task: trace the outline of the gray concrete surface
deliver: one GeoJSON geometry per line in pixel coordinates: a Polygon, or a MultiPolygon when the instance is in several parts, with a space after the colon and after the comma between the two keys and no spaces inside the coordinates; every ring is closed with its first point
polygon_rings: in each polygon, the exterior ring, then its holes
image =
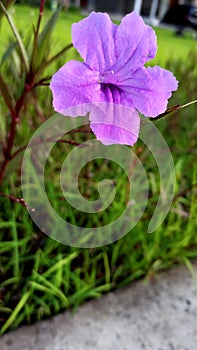
{"type": "MultiPolygon", "coordinates": [[[[32,326],[24,326],[16,330],[5,335],[0,338],[0,350],[7,350],[120,350],[197,350],[197,285],[186,268],[182,266],[157,275],[154,280],[145,285],[143,281],[136,282],[125,288],[108,294],[97,300],[91,301],[82,305],[74,315],[66,312],[55,317],[50,320],[39,322],[32,326]]],[[[195,271],[197,275],[197,265],[195,265],[195,271]]]]}

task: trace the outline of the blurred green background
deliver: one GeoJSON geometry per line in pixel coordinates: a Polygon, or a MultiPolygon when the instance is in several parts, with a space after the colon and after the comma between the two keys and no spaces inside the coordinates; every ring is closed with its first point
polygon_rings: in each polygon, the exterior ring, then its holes
{"type": "MultiPolygon", "coordinates": [[[[197,203],[197,167],[196,163],[197,115],[197,105],[192,105],[156,123],[168,144],[174,160],[176,175],[175,195],[171,209],[163,224],[153,233],[147,234],[148,224],[158,199],[160,180],[154,159],[141,140],[132,149],[142,161],[146,171],[150,189],[148,206],[142,218],[132,231],[118,241],[104,247],[85,249],[65,246],[49,238],[33,223],[25,207],[4,196],[0,196],[0,324],[2,333],[14,328],[23,323],[30,323],[48,317],[68,308],[74,309],[87,299],[100,297],[104,293],[124,286],[137,279],[142,278],[151,279],[158,272],[176,264],[185,263],[191,268],[191,260],[197,258],[197,221],[196,217],[197,203]]],[[[101,217],[76,212],[64,201],[58,179],[58,173],[65,156],[74,147],[70,143],[88,139],[93,136],[88,133],[76,133],[66,137],[67,143],[59,144],[51,153],[47,168],[45,182],[47,193],[55,209],[62,217],[66,216],[71,223],[96,227],[101,219],[105,225],[124,210],[127,196],[128,180],[122,169],[115,164],[99,160],[86,165],[80,175],[80,189],[85,197],[92,199],[97,197],[97,184],[101,179],[111,178],[116,186],[118,196],[106,214],[101,217]]],[[[38,85],[27,95],[20,113],[20,122],[17,127],[17,133],[13,150],[16,154],[10,162],[0,189],[1,193],[14,196],[18,198],[22,197],[20,181],[20,169],[23,151],[17,152],[26,145],[38,126],[55,113],[52,108],[52,97],[48,85],[52,74],[70,58],[81,59],[73,47],[39,71],[39,79],[47,83],[42,86],[38,85]]],[[[150,64],[158,64],[172,71],[179,81],[179,88],[169,102],[169,106],[186,103],[196,99],[197,85],[197,70],[196,66],[197,44],[190,32],[186,32],[183,37],[177,37],[172,29],[155,28],[158,38],[158,55],[150,64]]],[[[15,99],[19,98],[24,87],[25,75],[24,63],[18,44],[5,16],[2,16],[0,31],[0,58],[1,74],[15,99]]],[[[71,25],[83,17],[79,10],[71,8],[60,12],[51,31],[50,39],[40,49],[40,67],[65,47],[71,43],[71,25]]],[[[33,24],[36,26],[39,11],[38,7],[17,4],[8,10],[21,37],[27,54],[27,60],[31,60],[33,40],[33,24]]],[[[2,96],[0,96],[0,149],[2,153],[10,125],[10,114],[2,96]]],[[[46,7],[41,25],[41,32],[51,16],[51,10],[46,7]]]]}

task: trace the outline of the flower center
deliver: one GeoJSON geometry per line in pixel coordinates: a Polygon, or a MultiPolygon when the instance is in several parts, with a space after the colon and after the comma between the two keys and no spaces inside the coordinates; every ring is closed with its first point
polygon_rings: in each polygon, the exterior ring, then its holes
{"type": "Polygon", "coordinates": [[[116,85],[117,81],[117,79],[113,70],[110,70],[106,71],[104,73],[100,74],[99,79],[99,83],[104,84],[109,84],[116,85]]]}

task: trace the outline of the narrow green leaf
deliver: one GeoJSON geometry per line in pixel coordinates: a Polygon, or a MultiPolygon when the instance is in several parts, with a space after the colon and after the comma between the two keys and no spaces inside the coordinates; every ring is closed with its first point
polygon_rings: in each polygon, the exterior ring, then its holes
{"type": "Polygon", "coordinates": [[[40,61],[42,61],[45,55],[46,51],[50,50],[49,49],[49,45],[52,33],[53,33],[54,28],[59,16],[59,15],[62,8],[61,6],[57,8],[57,9],[53,14],[46,24],[43,30],[40,34],[38,38],[39,55],[40,61]]]}
{"type": "Polygon", "coordinates": [[[10,327],[17,317],[21,310],[23,308],[27,301],[30,295],[30,291],[29,291],[24,294],[15,308],[12,313],[3,326],[0,331],[0,334],[2,334],[10,327]]]}
{"type": "Polygon", "coordinates": [[[78,254],[79,253],[75,252],[71,254],[67,257],[59,261],[54,265],[47,270],[43,275],[46,279],[46,276],[48,276],[52,274],[57,270],[67,264],[78,256],[78,254]]]}
{"type": "MultiPolygon", "coordinates": [[[[69,301],[67,297],[53,284],[46,279],[41,275],[34,271],[34,274],[42,284],[42,286],[45,285],[47,289],[49,289],[54,296],[55,294],[57,298],[58,296],[61,301],[62,299],[62,301],[67,308],[69,305],[69,301]]],[[[37,283],[36,281],[34,284],[37,283]]]]}
{"type": "Polygon", "coordinates": [[[73,294],[72,295],[70,298],[71,303],[75,304],[76,303],[78,304],[79,303],[83,300],[84,300],[89,297],[90,292],[92,291],[92,287],[91,286],[86,284],[87,285],[85,285],[79,289],[73,294]]]}
{"type": "Polygon", "coordinates": [[[193,280],[194,285],[195,285],[197,291],[197,275],[195,270],[191,262],[188,258],[184,257],[183,256],[183,260],[191,275],[193,280]]]}
{"type": "Polygon", "coordinates": [[[2,112],[1,107],[0,105],[0,148],[1,150],[1,146],[5,143],[6,139],[6,119],[2,112]]]}
{"type": "Polygon", "coordinates": [[[30,65],[30,72],[34,72],[36,71],[38,55],[38,28],[37,31],[33,24],[33,30],[34,34],[33,41],[33,47],[31,56],[30,61],[31,62],[30,65]]]}
{"type": "Polygon", "coordinates": [[[106,292],[110,291],[110,290],[112,286],[110,283],[105,283],[107,284],[99,286],[95,288],[94,287],[94,292],[99,293],[106,292]]]}
{"type": "MultiPolygon", "coordinates": [[[[2,288],[7,286],[11,284],[17,284],[19,280],[18,279],[17,277],[12,277],[8,279],[1,283],[0,286],[2,288]]],[[[11,245],[10,250],[12,247],[11,245]]]]}
{"type": "Polygon", "coordinates": [[[73,48],[73,44],[70,44],[68,45],[63,49],[51,58],[45,63],[43,64],[39,70],[38,69],[37,75],[41,74],[44,70],[58,59],[62,56],[69,50],[72,48],[73,48]]]}
{"type": "MultiPolygon", "coordinates": [[[[15,0],[2,0],[2,2],[6,9],[7,9],[17,1],[15,0]]],[[[0,11],[0,21],[2,16],[3,16],[3,12],[0,11]]]]}
{"type": "MultiPolygon", "coordinates": [[[[17,224],[13,225],[11,230],[12,240],[15,243],[14,248],[12,251],[12,260],[14,263],[13,270],[14,278],[15,276],[18,280],[19,278],[20,273],[19,262],[19,251],[18,240],[17,229],[16,225],[17,224]]],[[[13,221],[16,222],[16,219],[14,213],[13,216],[13,221]]]]}
{"type": "Polygon", "coordinates": [[[1,60],[1,64],[0,65],[4,65],[2,64],[8,60],[6,59],[9,59],[13,52],[14,49],[15,51],[17,44],[14,40],[13,42],[11,42],[9,46],[3,55],[1,60]]]}
{"type": "Polygon", "coordinates": [[[62,6],[60,6],[54,13],[50,18],[46,24],[42,32],[38,35],[38,34],[37,30],[34,30],[34,42],[32,56],[31,65],[31,69],[33,73],[37,73],[37,71],[41,68],[43,63],[47,62],[47,57],[49,53],[50,47],[49,45],[53,31],[61,10],[62,6]]]}
{"type": "Polygon", "coordinates": [[[6,83],[3,78],[1,74],[0,75],[0,91],[5,102],[10,111],[13,111],[15,103],[14,96],[13,96],[11,91],[6,83]]]}
{"type": "Polygon", "coordinates": [[[7,19],[11,29],[12,29],[14,35],[17,41],[19,49],[20,49],[22,60],[23,58],[24,65],[27,72],[29,71],[29,67],[28,56],[24,46],[23,43],[22,39],[13,21],[13,20],[7,11],[2,2],[0,2],[0,6],[3,12],[7,19]]]}
{"type": "Polygon", "coordinates": [[[9,313],[13,312],[12,311],[12,309],[5,307],[1,307],[0,305],[0,312],[9,313]]]}
{"type": "Polygon", "coordinates": [[[110,286],[111,273],[110,270],[109,262],[107,253],[104,250],[103,255],[104,264],[105,272],[105,279],[106,285],[110,286]]]}

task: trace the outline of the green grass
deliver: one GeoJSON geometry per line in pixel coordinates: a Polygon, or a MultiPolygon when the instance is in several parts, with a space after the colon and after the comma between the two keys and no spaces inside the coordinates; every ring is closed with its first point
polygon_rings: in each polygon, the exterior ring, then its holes
{"type": "MultiPolygon", "coordinates": [[[[192,34],[187,32],[185,34],[183,37],[176,37],[174,31],[170,29],[154,28],[158,37],[158,50],[157,57],[153,61],[155,65],[155,60],[160,63],[164,64],[168,56],[175,60],[177,57],[181,57],[184,59],[187,57],[188,53],[196,44],[195,40],[192,38],[192,34]]],[[[72,23],[77,22],[84,17],[76,10],[71,11],[63,11],[60,15],[55,33],[53,42],[54,46],[54,50],[59,47],[71,42],[71,27],[72,23]]],[[[10,12],[18,29],[23,32],[23,36],[27,37],[32,28],[32,24],[35,24],[37,20],[38,8],[34,8],[26,6],[20,5],[10,9],[10,12]]],[[[4,21],[1,32],[2,34],[1,38],[1,42],[2,46],[6,43],[8,38],[11,33],[4,21]]],[[[43,22],[44,24],[51,14],[50,10],[46,9],[43,18],[43,22]]]]}
{"type": "MultiPolygon", "coordinates": [[[[157,201],[159,192],[159,175],[153,158],[145,145],[140,140],[133,149],[142,161],[148,177],[150,189],[148,207],[140,221],[131,232],[118,241],[104,247],[85,249],[66,246],[46,236],[32,221],[26,209],[19,204],[11,202],[8,198],[0,197],[0,317],[1,334],[24,323],[28,324],[51,316],[69,308],[75,309],[83,302],[92,298],[98,298],[104,293],[124,286],[142,277],[147,279],[154,278],[155,274],[164,269],[185,262],[190,266],[188,261],[197,257],[197,226],[196,213],[197,209],[196,192],[197,177],[196,154],[197,123],[196,118],[196,104],[173,115],[156,123],[167,142],[173,155],[176,173],[176,190],[172,207],[165,221],[155,232],[148,234],[147,227],[157,201]]],[[[106,224],[111,221],[124,210],[127,196],[127,178],[123,171],[113,163],[98,160],[82,169],[80,180],[80,189],[84,196],[93,199],[97,196],[97,182],[104,178],[111,178],[117,186],[117,196],[111,207],[102,215],[84,215],[65,204],[58,180],[59,169],[67,153],[71,150],[72,146],[59,143],[51,153],[47,165],[45,182],[48,196],[54,207],[61,216],[76,225],[97,226],[99,222],[106,224]]],[[[157,29],[159,48],[157,60],[174,72],[180,83],[179,89],[170,101],[171,105],[185,103],[196,98],[196,58],[195,43],[188,34],[184,39],[176,38],[170,30],[157,29]],[[172,54],[175,48],[176,56],[172,54]],[[192,47],[193,51],[187,56],[192,47]]],[[[81,19],[79,13],[73,12],[62,13],[54,35],[54,52],[69,42],[71,22],[81,19]]],[[[16,147],[24,145],[41,122],[30,102],[24,113],[21,126],[18,130],[18,135],[16,147]]],[[[7,173],[7,177],[1,189],[4,193],[21,196],[19,169],[20,157],[11,163],[7,173]]],[[[29,13],[37,10],[22,6],[15,6],[15,21],[28,37],[29,13]]],[[[51,106],[51,96],[48,88],[39,88],[36,98],[44,115],[49,116],[53,114],[51,106]]],[[[1,29],[6,35],[0,39],[5,45],[8,33],[5,21],[1,29]]],[[[79,141],[82,136],[75,133],[74,140],[79,141]]],[[[91,138],[86,133],[82,140],[91,138]]]]}
{"type": "MultiPolygon", "coordinates": [[[[83,17],[78,11],[72,10],[70,11],[62,11],[59,17],[57,27],[54,33],[53,41],[52,46],[53,44],[53,50],[56,51],[56,48],[63,47],[71,42],[71,27],[72,23],[76,22],[83,18],[83,17]]],[[[18,30],[23,33],[24,40],[29,40],[29,36],[32,31],[32,26],[37,23],[37,17],[39,12],[39,8],[20,5],[21,6],[15,6],[9,10],[9,14],[10,13],[18,30]]],[[[10,29],[7,25],[6,19],[4,17],[1,29],[1,44],[2,46],[6,45],[8,40],[10,36],[13,36],[10,29]]],[[[41,27],[42,28],[51,15],[53,13],[48,9],[46,9],[43,16],[41,27]]]]}
{"type": "Polygon", "coordinates": [[[169,57],[172,61],[177,59],[178,58],[182,58],[183,60],[187,59],[188,53],[197,46],[196,42],[192,37],[192,36],[191,32],[185,32],[183,37],[177,37],[175,34],[175,30],[173,29],[154,28],[158,38],[158,50],[156,58],[150,63],[154,63],[152,64],[158,63],[163,65],[169,57]]]}

